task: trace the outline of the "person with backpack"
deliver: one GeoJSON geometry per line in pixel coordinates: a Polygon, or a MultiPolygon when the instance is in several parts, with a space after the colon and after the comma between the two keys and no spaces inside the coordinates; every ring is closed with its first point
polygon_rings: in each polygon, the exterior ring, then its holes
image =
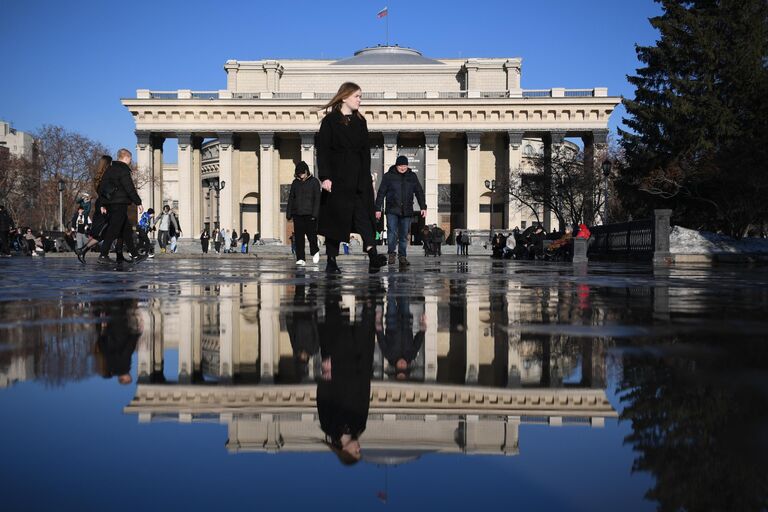
{"type": "Polygon", "coordinates": [[[146,250],[149,258],[154,258],[154,249],[152,241],[149,237],[149,233],[154,230],[154,208],[150,208],[144,212],[139,220],[137,228],[137,233],[140,245],[146,250]]]}

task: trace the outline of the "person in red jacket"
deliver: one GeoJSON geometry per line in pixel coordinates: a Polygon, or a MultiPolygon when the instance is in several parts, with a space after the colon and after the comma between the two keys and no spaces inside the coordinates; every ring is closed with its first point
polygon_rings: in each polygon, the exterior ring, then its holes
{"type": "Polygon", "coordinates": [[[586,224],[583,223],[579,225],[579,231],[576,237],[577,238],[589,239],[591,237],[591,233],[586,224]]]}

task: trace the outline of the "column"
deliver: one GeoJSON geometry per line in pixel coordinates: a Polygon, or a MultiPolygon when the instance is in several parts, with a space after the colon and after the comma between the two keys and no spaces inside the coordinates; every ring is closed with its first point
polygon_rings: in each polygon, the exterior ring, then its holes
{"type": "Polygon", "coordinates": [[[154,319],[153,310],[149,308],[139,308],[137,312],[140,318],[142,329],[138,344],[137,356],[138,364],[137,374],[139,383],[148,383],[152,381],[156,366],[154,345],[155,341],[154,319]]]}
{"type": "Polygon", "coordinates": [[[427,206],[427,211],[426,224],[439,224],[438,215],[438,185],[439,179],[438,166],[439,132],[425,132],[425,139],[426,152],[425,159],[425,194],[427,206]]]}
{"type": "MultiPolygon", "coordinates": [[[[508,174],[507,179],[504,185],[508,188],[512,176],[518,177],[521,172],[522,162],[522,141],[524,133],[521,131],[508,131],[508,174]]],[[[506,229],[512,229],[520,224],[519,213],[519,204],[507,192],[505,200],[507,205],[507,216],[506,229]]]]}
{"type": "Polygon", "coordinates": [[[394,165],[397,157],[398,148],[397,147],[397,142],[398,132],[383,132],[384,144],[384,168],[385,172],[390,166],[394,165]]]}
{"type": "Polygon", "coordinates": [[[424,345],[425,375],[425,382],[435,382],[437,377],[438,345],[438,327],[437,323],[438,313],[437,297],[433,295],[425,297],[425,315],[427,322],[424,345]]]}
{"type": "Polygon", "coordinates": [[[197,137],[193,137],[192,142],[192,175],[191,179],[192,197],[192,230],[188,233],[188,237],[196,238],[199,237],[202,230],[203,210],[203,196],[201,174],[202,176],[201,163],[201,154],[202,138],[197,137]]]}
{"type": "Polygon", "coordinates": [[[587,177],[586,186],[591,193],[585,197],[584,204],[584,217],[583,222],[590,226],[595,223],[595,217],[596,213],[594,201],[596,187],[600,187],[600,181],[595,174],[600,168],[600,164],[596,165],[596,159],[603,159],[607,142],[608,130],[595,130],[582,136],[584,147],[584,156],[583,171],[587,177]]]}
{"type": "Polygon", "coordinates": [[[315,175],[314,163],[315,161],[314,155],[315,147],[315,134],[312,132],[308,133],[300,133],[301,141],[301,158],[308,166],[311,174],[315,175]]]}
{"type": "Polygon", "coordinates": [[[551,220],[552,212],[549,203],[552,192],[552,173],[553,157],[556,158],[561,154],[561,148],[564,141],[565,132],[559,131],[548,132],[544,137],[545,168],[544,177],[544,193],[545,199],[544,203],[542,220],[544,229],[548,232],[551,230],[551,220]]]}
{"type": "Polygon", "coordinates": [[[214,214],[213,218],[216,219],[216,210],[218,207],[218,214],[220,221],[220,227],[231,228],[239,213],[239,202],[233,193],[234,189],[233,161],[234,151],[234,136],[232,132],[223,132],[218,134],[219,144],[219,186],[223,187],[219,194],[218,205],[214,205],[214,214]]]}
{"type": "Polygon", "coordinates": [[[259,150],[259,204],[260,208],[259,212],[261,237],[266,240],[278,238],[276,228],[279,205],[279,197],[276,197],[274,191],[277,184],[277,179],[274,169],[274,132],[259,132],[260,141],[259,150]]]}
{"type": "Polygon", "coordinates": [[[480,321],[479,317],[480,311],[478,299],[468,298],[466,305],[466,319],[465,323],[466,339],[466,364],[465,383],[470,384],[476,384],[478,379],[480,358],[479,350],[480,328],[480,321]]]}
{"type": "Polygon", "coordinates": [[[236,285],[225,285],[220,288],[219,333],[219,375],[222,382],[230,383],[234,379],[235,365],[235,351],[239,344],[240,331],[239,327],[239,314],[240,304],[239,287],[236,285]]]}
{"type": "Polygon", "coordinates": [[[178,133],[178,160],[179,198],[179,209],[178,214],[181,231],[188,237],[194,237],[193,206],[193,185],[198,186],[193,182],[192,157],[192,135],[189,133],[178,133]]]}
{"type": "Polygon", "coordinates": [[[274,381],[275,371],[275,360],[277,356],[276,346],[278,341],[280,328],[279,323],[279,316],[278,311],[271,306],[280,302],[277,285],[265,285],[260,287],[259,320],[259,330],[260,346],[259,355],[260,365],[259,369],[260,375],[260,382],[265,383],[270,383],[274,381]],[[270,305],[266,309],[265,305],[270,305]]]}
{"type": "Polygon", "coordinates": [[[162,210],[164,197],[163,178],[163,149],[164,137],[155,134],[151,139],[152,149],[152,166],[154,177],[154,193],[152,201],[152,207],[158,215],[162,210]]]}
{"type": "Polygon", "coordinates": [[[154,192],[154,176],[152,162],[151,132],[136,131],[137,143],[136,151],[137,177],[136,183],[139,196],[145,209],[152,208],[154,192]]]}
{"type": "Polygon", "coordinates": [[[480,198],[480,140],[481,136],[480,132],[467,132],[466,165],[465,196],[465,201],[466,229],[471,230],[480,228],[479,200],[480,198]]]}
{"type": "MultiPolygon", "coordinates": [[[[191,302],[181,302],[179,305],[179,333],[178,356],[178,382],[181,384],[188,384],[192,383],[195,371],[194,364],[194,348],[196,324],[199,318],[195,313],[196,305],[191,302]]],[[[190,293],[189,288],[185,286],[182,289],[182,293],[190,293]]]]}

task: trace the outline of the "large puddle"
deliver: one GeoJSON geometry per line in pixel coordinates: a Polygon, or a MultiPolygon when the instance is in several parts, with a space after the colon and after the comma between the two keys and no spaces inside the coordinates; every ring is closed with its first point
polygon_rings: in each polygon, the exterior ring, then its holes
{"type": "Polygon", "coordinates": [[[768,504],[768,268],[656,268],[641,265],[597,264],[585,266],[447,259],[443,261],[416,259],[408,272],[389,270],[370,275],[361,260],[345,260],[343,277],[331,279],[313,268],[297,271],[286,261],[234,260],[156,260],[128,272],[104,271],[63,259],[0,261],[0,506],[5,510],[128,510],[293,507],[373,509],[390,505],[402,509],[502,507],[529,510],[763,510],[768,504]]]}

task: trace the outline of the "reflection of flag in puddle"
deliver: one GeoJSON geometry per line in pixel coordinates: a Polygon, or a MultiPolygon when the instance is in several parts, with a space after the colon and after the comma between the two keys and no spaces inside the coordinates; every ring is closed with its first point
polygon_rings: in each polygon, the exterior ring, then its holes
{"type": "Polygon", "coordinates": [[[379,491],[377,494],[378,499],[383,503],[387,503],[387,496],[386,492],[382,491],[379,491]]]}
{"type": "Polygon", "coordinates": [[[385,465],[384,468],[384,489],[377,492],[377,497],[382,503],[386,504],[388,497],[388,470],[389,466],[385,465]]]}

